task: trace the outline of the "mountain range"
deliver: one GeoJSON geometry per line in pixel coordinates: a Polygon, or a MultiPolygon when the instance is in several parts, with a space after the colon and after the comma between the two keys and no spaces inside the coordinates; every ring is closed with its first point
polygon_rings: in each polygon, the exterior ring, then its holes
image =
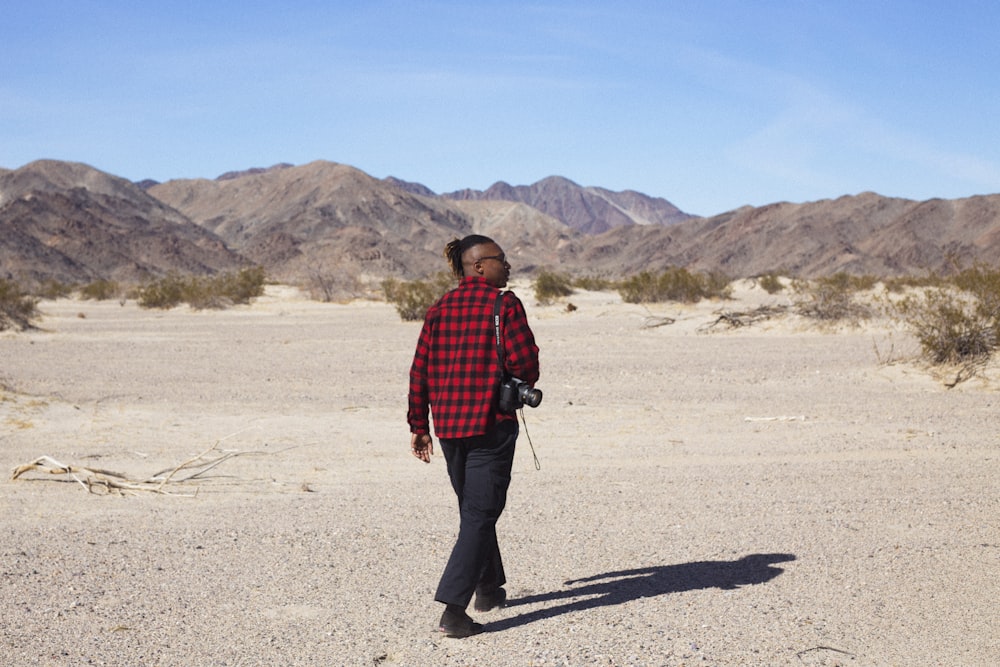
{"type": "Polygon", "coordinates": [[[664,199],[632,191],[616,192],[553,176],[523,187],[499,182],[484,191],[467,189],[439,195],[421,184],[393,178],[377,179],[351,166],[325,161],[228,172],[218,178],[132,182],[79,163],[39,160],[14,170],[0,169],[0,276],[28,282],[88,282],[102,277],[132,283],[171,272],[209,273],[260,264],[272,279],[298,284],[319,277],[342,281],[391,276],[414,279],[445,269],[442,250],[447,241],[474,232],[495,238],[512,260],[515,273],[528,274],[545,269],[580,275],[616,277],[674,266],[722,272],[735,278],[777,271],[798,277],[813,277],[841,272],[894,276],[941,272],[975,262],[994,263],[1000,255],[1000,195],[918,201],[887,197],[870,192],[807,203],[780,202],[760,207],[745,207],[710,217],[691,216],[664,199]]]}

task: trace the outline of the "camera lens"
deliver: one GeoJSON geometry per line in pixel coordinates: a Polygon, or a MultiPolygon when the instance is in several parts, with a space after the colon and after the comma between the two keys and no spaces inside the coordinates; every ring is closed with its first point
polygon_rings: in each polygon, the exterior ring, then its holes
{"type": "Polygon", "coordinates": [[[538,407],[542,400],[542,394],[541,390],[535,389],[525,385],[521,387],[521,400],[526,405],[533,408],[538,407]]]}

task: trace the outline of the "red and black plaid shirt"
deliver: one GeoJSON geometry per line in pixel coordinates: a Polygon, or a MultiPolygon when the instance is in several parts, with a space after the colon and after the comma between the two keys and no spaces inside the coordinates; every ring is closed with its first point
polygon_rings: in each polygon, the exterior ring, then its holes
{"type": "MultiPolygon", "coordinates": [[[[430,434],[428,411],[432,411],[435,435],[445,439],[468,437],[485,433],[498,421],[515,418],[498,410],[498,368],[493,322],[493,307],[499,291],[480,276],[463,277],[459,286],[446,294],[427,311],[410,371],[408,420],[412,434],[430,434]]],[[[501,327],[506,370],[510,374],[532,385],[539,379],[538,350],[522,304],[512,292],[505,292],[501,312],[501,327]]]]}

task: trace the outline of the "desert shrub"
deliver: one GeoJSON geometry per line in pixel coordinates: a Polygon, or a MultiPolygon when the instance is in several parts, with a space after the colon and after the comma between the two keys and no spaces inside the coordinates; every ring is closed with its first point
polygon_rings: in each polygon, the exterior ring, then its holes
{"type": "Polygon", "coordinates": [[[941,287],[926,289],[902,299],[896,306],[898,313],[917,339],[926,358],[934,364],[960,363],[988,359],[996,349],[1000,325],[995,308],[991,308],[971,293],[941,287]]]}
{"type": "Polygon", "coordinates": [[[621,282],[617,289],[626,303],[650,303],[668,301],[695,303],[704,298],[729,298],[731,291],[729,278],[720,273],[714,272],[705,274],[689,272],[686,268],[672,267],[658,275],[648,271],[644,271],[621,282]]]}
{"type": "Polygon", "coordinates": [[[304,282],[302,286],[312,299],[329,303],[338,300],[356,298],[367,292],[367,285],[361,276],[367,271],[359,262],[353,259],[343,259],[336,261],[321,259],[316,259],[311,261],[306,265],[304,282]]]}
{"type": "Polygon", "coordinates": [[[189,292],[189,283],[192,279],[172,273],[139,288],[138,302],[141,307],[167,309],[172,308],[184,302],[186,296],[189,292]]]}
{"type": "Polygon", "coordinates": [[[265,277],[264,269],[255,267],[211,276],[183,276],[172,273],[144,286],[139,289],[138,302],[141,307],[168,309],[185,302],[195,309],[220,308],[235,304],[247,304],[253,298],[263,294],[265,277]]]}
{"type": "Polygon", "coordinates": [[[260,266],[245,268],[237,272],[227,272],[213,278],[210,282],[216,290],[229,302],[233,304],[248,304],[253,299],[263,295],[266,276],[264,269],[260,266]]]}
{"type": "Polygon", "coordinates": [[[117,282],[105,279],[98,279],[79,288],[80,297],[86,300],[94,300],[101,301],[119,298],[123,291],[121,287],[117,282]]]}
{"type": "Polygon", "coordinates": [[[1000,311],[1000,270],[977,265],[971,268],[963,270],[951,278],[949,282],[959,289],[969,293],[976,299],[983,312],[995,314],[1000,311]]]}
{"type": "Polygon", "coordinates": [[[0,331],[12,328],[20,330],[28,329],[33,327],[32,320],[37,314],[37,299],[30,295],[26,294],[16,282],[0,278],[0,331]]]}
{"type": "Polygon", "coordinates": [[[574,278],[571,283],[573,287],[589,291],[603,291],[616,289],[618,285],[615,281],[610,279],[591,276],[574,278]]]}
{"type": "Polygon", "coordinates": [[[948,278],[935,278],[931,286],[916,290],[894,304],[895,313],[914,334],[926,359],[935,364],[968,364],[986,360],[992,357],[1000,340],[1000,270],[978,265],[961,271],[948,278]]]}
{"type": "Polygon", "coordinates": [[[622,281],[618,289],[623,300],[628,303],[646,303],[667,300],[662,293],[660,282],[658,278],[653,272],[644,271],[622,281]]]}
{"type": "Polygon", "coordinates": [[[773,272],[770,272],[757,277],[757,284],[769,294],[775,294],[783,290],[784,286],[778,274],[773,272]]]}
{"type": "Polygon", "coordinates": [[[828,322],[846,321],[852,323],[871,317],[874,312],[872,307],[858,299],[858,292],[869,289],[877,283],[877,278],[852,276],[845,273],[839,273],[809,281],[799,280],[793,281],[792,288],[797,296],[794,306],[797,313],[808,318],[828,322]]]}
{"type": "Polygon", "coordinates": [[[902,276],[886,278],[882,281],[887,292],[892,293],[902,293],[910,289],[914,288],[937,287],[945,284],[945,280],[933,273],[925,276],[902,276]]]}
{"type": "Polygon", "coordinates": [[[427,280],[401,281],[394,278],[386,278],[381,285],[386,301],[394,305],[402,320],[407,321],[415,321],[423,319],[428,309],[450,289],[454,287],[455,281],[452,274],[441,272],[427,280]]]}
{"type": "Polygon", "coordinates": [[[535,296],[539,303],[546,304],[550,303],[559,298],[571,295],[574,291],[570,277],[564,274],[549,272],[542,272],[536,278],[534,284],[534,290],[535,296]]]}
{"type": "Polygon", "coordinates": [[[70,296],[75,288],[72,285],[58,281],[54,279],[48,279],[36,287],[33,291],[34,295],[43,299],[53,300],[70,296]]]}
{"type": "Polygon", "coordinates": [[[709,298],[730,299],[732,293],[731,278],[725,274],[719,271],[711,271],[702,275],[703,281],[703,298],[709,298]]]}
{"type": "MultiPolygon", "coordinates": [[[[874,289],[880,282],[880,278],[876,276],[867,274],[858,276],[853,275],[849,275],[846,279],[848,286],[856,291],[866,291],[874,289]]],[[[845,274],[837,274],[841,276],[845,274]]]]}

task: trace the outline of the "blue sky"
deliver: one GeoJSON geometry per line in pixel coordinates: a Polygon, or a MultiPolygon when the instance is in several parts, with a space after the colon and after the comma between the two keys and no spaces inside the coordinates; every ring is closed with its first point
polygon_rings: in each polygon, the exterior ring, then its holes
{"type": "Polygon", "coordinates": [[[350,164],[378,178],[391,175],[444,192],[465,188],[484,189],[499,180],[521,186],[555,174],[579,183],[664,197],[687,212],[705,215],[778,201],[809,201],[868,191],[920,200],[1000,193],[1000,4],[994,0],[638,1],[545,0],[516,2],[387,1],[153,2],[106,0],[7,2],[0,25],[0,167],[15,168],[40,158],[80,161],[128,179],[214,178],[223,172],[283,162],[301,164],[320,159],[350,164]]]}

